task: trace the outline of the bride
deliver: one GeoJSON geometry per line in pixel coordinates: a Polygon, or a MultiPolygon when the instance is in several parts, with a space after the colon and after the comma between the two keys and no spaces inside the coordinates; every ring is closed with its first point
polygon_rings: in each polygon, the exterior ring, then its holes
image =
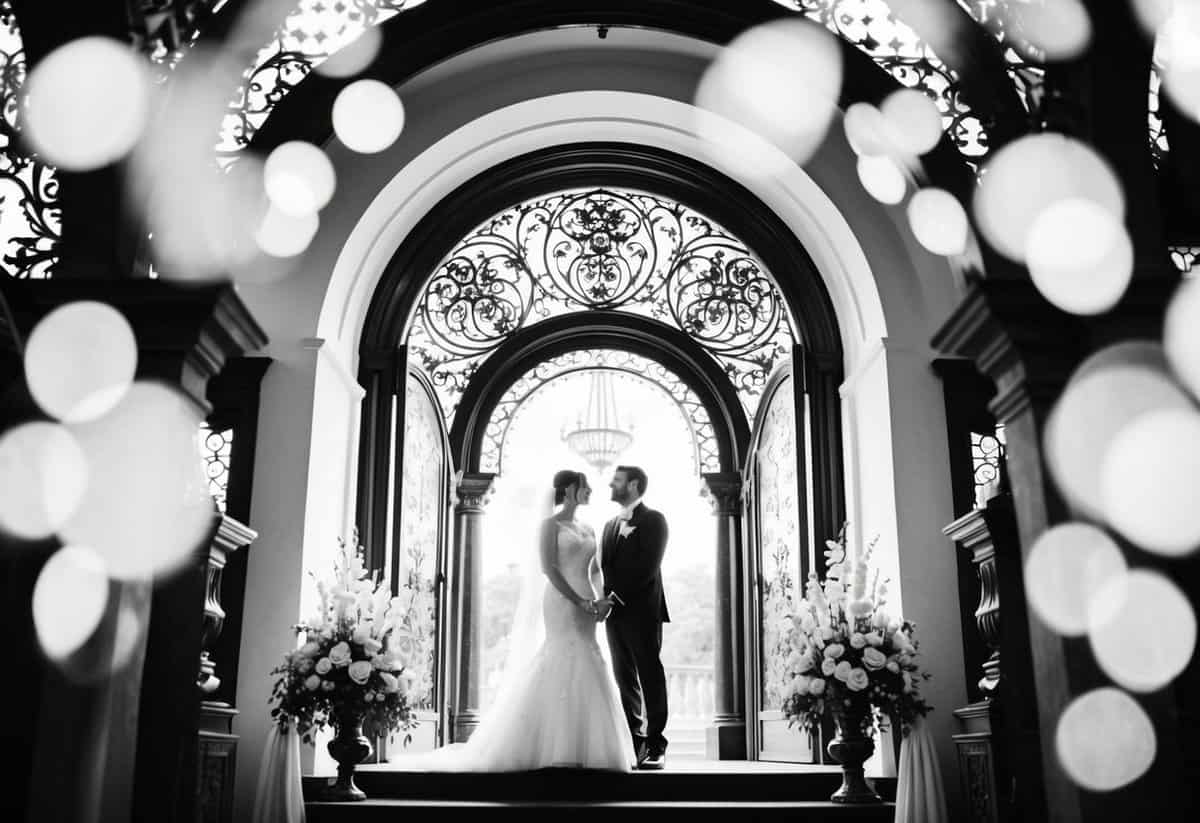
{"type": "Polygon", "coordinates": [[[467,742],[420,754],[404,754],[390,760],[392,766],[412,770],[459,771],[520,771],[554,767],[631,771],[635,760],[634,747],[610,665],[603,655],[596,636],[600,613],[596,602],[604,593],[594,529],[574,518],[577,508],[588,503],[592,491],[583,472],[557,471],[553,480],[554,505],[562,508],[542,523],[539,548],[541,574],[540,621],[536,620],[536,588],[526,584],[513,624],[505,676],[496,699],[467,742]],[[544,627],[544,641],[536,647],[536,639],[544,627]],[[522,640],[529,648],[522,652],[522,640]]]}

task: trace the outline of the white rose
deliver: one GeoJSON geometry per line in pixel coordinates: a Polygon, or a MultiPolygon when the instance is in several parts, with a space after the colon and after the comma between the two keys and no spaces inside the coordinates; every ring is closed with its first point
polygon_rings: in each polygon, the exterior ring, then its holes
{"type": "Polygon", "coordinates": [[[849,689],[856,692],[865,689],[869,684],[869,677],[866,671],[860,668],[853,668],[849,674],[845,681],[849,689]]]}
{"type": "Polygon", "coordinates": [[[900,667],[895,659],[889,659],[886,664],[886,669],[894,674],[898,674],[900,671],[900,667]]]}
{"type": "Polygon", "coordinates": [[[368,638],[363,644],[364,647],[367,654],[374,655],[382,650],[383,645],[379,640],[372,638],[368,638]]]}
{"type": "Polygon", "coordinates": [[[307,657],[302,657],[297,666],[299,673],[306,674],[312,670],[314,665],[312,659],[307,657]]]}
{"type": "Polygon", "coordinates": [[[327,691],[333,691],[335,687],[334,681],[329,680],[325,680],[321,682],[321,686],[322,690],[327,691]]]}
{"type": "Polygon", "coordinates": [[[878,670],[884,667],[887,662],[887,657],[875,647],[868,647],[863,652],[863,661],[865,666],[871,670],[878,670]]]}
{"type": "Polygon", "coordinates": [[[814,696],[820,696],[825,691],[826,685],[826,680],[819,678],[813,678],[809,686],[809,692],[814,696]]]}
{"type": "Polygon", "coordinates": [[[355,683],[362,684],[366,683],[374,669],[368,661],[356,661],[349,664],[348,673],[350,677],[355,683]]]}
{"type": "Polygon", "coordinates": [[[800,656],[796,670],[798,673],[803,674],[808,672],[812,669],[814,664],[812,655],[806,649],[800,656]]]}
{"type": "Polygon", "coordinates": [[[300,652],[306,656],[311,657],[317,654],[320,650],[320,645],[316,642],[307,642],[300,648],[300,652]]]}
{"type": "Polygon", "coordinates": [[[328,657],[322,657],[316,664],[316,670],[318,674],[325,675],[329,673],[333,667],[332,663],[328,657]]]}
{"type": "Polygon", "coordinates": [[[827,625],[821,627],[820,634],[821,638],[826,641],[833,639],[834,633],[833,628],[827,625]]]}
{"type": "Polygon", "coordinates": [[[834,643],[826,647],[824,651],[824,657],[836,660],[844,654],[845,650],[844,646],[838,643],[834,643]]]}
{"type": "Polygon", "coordinates": [[[836,665],[834,672],[834,676],[843,682],[847,682],[849,676],[853,668],[849,662],[844,660],[836,665]]]}
{"type": "Polygon", "coordinates": [[[321,678],[315,674],[309,676],[304,682],[305,688],[311,691],[315,691],[321,684],[321,678]]]}
{"type": "Polygon", "coordinates": [[[883,642],[882,636],[877,631],[872,631],[865,636],[865,639],[868,645],[875,647],[881,646],[883,642]]]}
{"type": "Polygon", "coordinates": [[[370,630],[369,626],[364,624],[365,625],[360,625],[353,631],[352,638],[353,642],[360,645],[364,645],[369,638],[370,640],[370,630]]]}
{"type": "Polygon", "coordinates": [[[837,666],[836,662],[830,658],[826,658],[822,661],[821,670],[824,675],[828,677],[833,675],[837,666]]]}
{"type": "Polygon", "coordinates": [[[399,690],[399,682],[397,678],[389,672],[381,671],[380,673],[380,677],[384,685],[384,690],[389,693],[393,693],[399,690]]]}
{"type": "Polygon", "coordinates": [[[333,646],[328,655],[331,662],[334,666],[341,667],[349,665],[351,661],[351,650],[348,643],[342,641],[333,646]]]}
{"type": "Polygon", "coordinates": [[[854,632],[850,638],[850,645],[855,649],[862,649],[867,644],[867,640],[865,636],[858,632],[854,632]]]}
{"type": "Polygon", "coordinates": [[[807,693],[811,681],[811,677],[801,675],[793,678],[791,685],[791,690],[792,694],[803,695],[807,693]]]}

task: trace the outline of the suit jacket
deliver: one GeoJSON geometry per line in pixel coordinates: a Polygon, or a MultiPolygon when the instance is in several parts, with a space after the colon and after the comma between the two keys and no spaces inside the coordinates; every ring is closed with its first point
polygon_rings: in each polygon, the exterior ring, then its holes
{"type": "Polygon", "coordinates": [[[659,512],[639,503],[632,512],[629,526],[634,530],[626,537],[620,537],[620,522],[616,517],[605,525],[602,538],[601,564],[604,577],[604,595],[615,593],[625,605],[615,604],[611,617],[670,622],[662,584],[661,565],[668,537],[668,529],[665,517],[659,512]]]}

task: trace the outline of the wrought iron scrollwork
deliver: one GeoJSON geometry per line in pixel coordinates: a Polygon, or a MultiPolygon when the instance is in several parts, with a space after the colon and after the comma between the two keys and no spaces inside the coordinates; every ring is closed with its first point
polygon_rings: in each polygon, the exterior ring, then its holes
{"type": "Polygon", "coordinates": [[[668,394],[678,407],[695,450],[694,465],[696,473],[720,471],[719,445],[708,411],[693,390],[675,373],[653,359],[635,353],[605,349],[591,349],[571,352],[543,361],[516,380],[507,390],[493,411],[484,432],[480,461],[481,471],[502,473],[504,446],[509,430],[528,400],[540,390],[555,380],[597,370],[608,370],[625,377],[646,381],[668,394]]]}
{"type": "Polygon", "coordinates": [[[15,15],[8,0],[0,0],[0,150],[0,267],[5,275],[20,278],[49,278],[57,261],[57,247],[61,234],[61,210],[58,204],[58,181],[55,169],[22,152],[18,146],[20,105],[19,95],[26,76],[26,63],[23,43],[15,15]]]}
{"type": "Polygon", "coordinates": [[[751,414],[773,368],[790,350],[794,337],[781,294],[758,260],[739,240],[707,218],[680,203],[643,192],[607,189],[569,190],[513,206],[477,227],[442,260],[426,286],[407,343],[436,387],[448,417],[452,417],[459,397],[488,354],[523,326],[551,317],[597,309],[624,311],[655,319],[689,334],[723,367],[751,414]]]}
{"type": "Polygon", "coordinates": [[[230,470],[233,436],[233,429],[213,430],[206,424],[201,424],[200,431],[201,456],[203,461],[209,490],[220,512],[225,513],[230,470]]]}

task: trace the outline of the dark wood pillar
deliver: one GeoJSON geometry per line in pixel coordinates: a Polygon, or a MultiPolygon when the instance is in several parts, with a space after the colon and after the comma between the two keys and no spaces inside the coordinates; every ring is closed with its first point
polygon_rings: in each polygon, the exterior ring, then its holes
{"type": "Polygon", "coordinates": [[[455,703],[452,713],[454,743],[466,741],[477,727],[481,718],[480,695],[482,644],[482,521],[495,478],[493,473],[466,473],[459,479],[456,491],[455,518],[454,570],[451,594],[458,618],[455,703]]]}
{"type": "Polygon", "coordinates": [[[741,547],[742,479],[739,472],[703,474],[703,479],[716,521],[714,684],[714,699],[715,711],[711,726],[706,731],[706,757],[711,760],[742,760],[746,758],[746,711],[742,685],[744,681],[742,642],[744,635],[741,619],[744,579],[740,566],[741,547]]]}

